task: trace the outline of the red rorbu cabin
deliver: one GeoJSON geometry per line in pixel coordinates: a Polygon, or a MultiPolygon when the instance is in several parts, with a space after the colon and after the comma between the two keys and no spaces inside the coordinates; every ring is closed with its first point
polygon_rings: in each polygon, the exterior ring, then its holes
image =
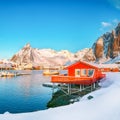
{"type": "Polygon", "coordinates": [[[80,61],[77,62],[71,65],[66,68],[68,71],[68,72],[67,76],[63,75],[53,76],[52,75],[51,82],[56,83],[60,83],[73,84],[88,85],[90,85],[101,79],[105,77],[105,73],[104,75],[99,68],[86,62],[80,61]]]}

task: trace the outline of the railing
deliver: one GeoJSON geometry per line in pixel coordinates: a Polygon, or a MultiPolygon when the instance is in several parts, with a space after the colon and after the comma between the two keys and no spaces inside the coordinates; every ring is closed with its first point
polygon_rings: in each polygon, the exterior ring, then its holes
{"type": "Polygon", "coordinates": [[[100,79],[105,77],[107,75],[103,74],[99,73],[101,74],[97,74],[95,75],[94,73],[94,75],[90,77],[86,77],[85,75],[85,77],[81,77],[69,76],[57,75],[59,76],[52,76],[51,78],[51,82],[58,83],[69,83],[82,84],[91,84],[97,81],[97,80],[101,80],[100,79]]]}
{"type": "Polygon", "coordinates": [[[51,81],[51,82],[62,83],[70,83],[81,84],[79,83],[84,84],[90,84],[92,82],[93,78],[94,77],[81,77],[67,76],[52,76],[51,81]]]}

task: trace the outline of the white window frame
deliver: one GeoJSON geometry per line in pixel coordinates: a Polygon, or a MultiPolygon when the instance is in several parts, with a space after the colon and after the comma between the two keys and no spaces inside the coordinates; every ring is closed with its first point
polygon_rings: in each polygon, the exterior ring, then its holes
{"type": "Polygon", "coordinates": [[[81,69],[81,76],[83,77],[87,76],[87,70],[87,69],[81,69]],[[83,70],[85,70],[86,72],[86,74],[83,73],[83,70]]]}
{"type": "Polygon", "coordinates": [[[81,72],[80,74],[81,70],[79,69],[75,69],[75,77],[80,77],[80,76],[81,72]],[[78,73],[79,71],[79,75],[78,73]]]}

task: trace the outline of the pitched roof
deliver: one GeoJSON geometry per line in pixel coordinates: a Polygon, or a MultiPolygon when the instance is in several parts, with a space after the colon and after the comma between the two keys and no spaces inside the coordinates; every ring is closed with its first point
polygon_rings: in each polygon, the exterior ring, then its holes
{"type": "Polygon", "coordinates": [[[67,69],[75,65],[80,63],[84,64],[93,68],[98,69],[98,67],[94,65],[84,61],[79,61],[75,62],[75,63],[71,65],[66,67],[65,69],[67,69]]]}

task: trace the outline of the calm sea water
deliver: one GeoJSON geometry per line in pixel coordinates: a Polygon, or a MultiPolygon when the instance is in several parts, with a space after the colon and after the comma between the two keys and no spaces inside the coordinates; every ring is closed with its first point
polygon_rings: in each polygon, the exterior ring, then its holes
{"type": "Polygon", "coordinates": [[[50,77],[48,77],[42,76],[42,71],[17,71],[20,72],[29,73],[32,75],[27,75],[10,78],[0,78],[0,114],[7,112],[14,113],[19,113],[30,112],[39,110],[43,110],[47,108],[46,106],[48,102],[52,97],[52,88],[43,87],[42,84],[48,82],[50,82],[50,77]]]}

